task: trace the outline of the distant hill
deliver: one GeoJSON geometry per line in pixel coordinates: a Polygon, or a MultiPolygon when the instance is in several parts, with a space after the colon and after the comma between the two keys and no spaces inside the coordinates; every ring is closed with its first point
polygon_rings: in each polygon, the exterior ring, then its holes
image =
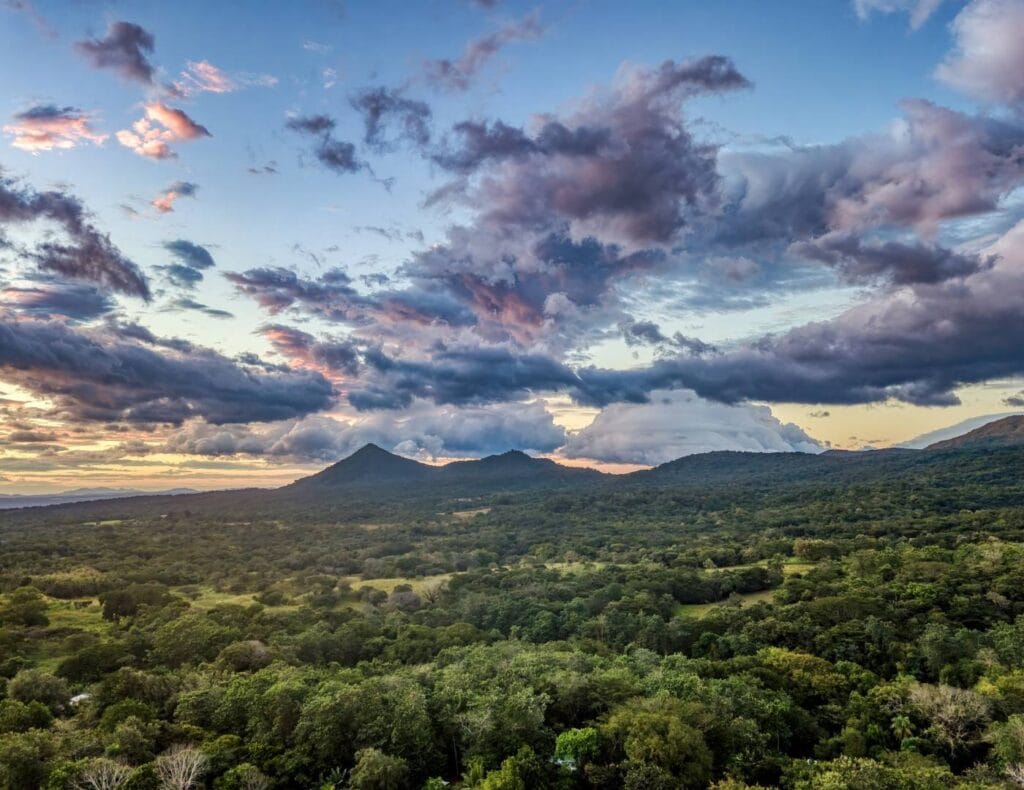
{"type": "Polygon", "coordinates": [[[1015,415],[993,421],[957,437],[931,444],[926,449],[931,451],[938,450],[963,449],[981,449],[1024,445],[1024,415],[1015,415]]]}

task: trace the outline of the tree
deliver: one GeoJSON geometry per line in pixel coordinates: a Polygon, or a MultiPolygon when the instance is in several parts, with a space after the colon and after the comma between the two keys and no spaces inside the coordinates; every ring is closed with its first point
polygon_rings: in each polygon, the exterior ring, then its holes
{"type": "Polygon", "coordinates": [[[177,745],[160,755],[157,759],[156,764],[161,790],[191,790],[200,786],[199,782],[206,768],[207,758],[199,749],[186,745],[177,745]]]}
{"type": "Polygon", "coordinates": [[[589,728],[573,729],[562,732],[556,737],[555,757],[558,762],[571,770],[576,770],[582,767],[597,755],[600,747],[599,734],[595,728],[589,728]]]}
{"type": "Polygon", "coordinates": [[[910,704],[930,722],[932,731],[938,741],[952,753],[956,752],[979,740],[982,729],[989,719],[989,702],[977,692],[945,685],[916,684],[910,691],[910,704]]]}
{"type": "Polygon", "coordinates": [[[70,694],[66,681],[51,674],[37,670],[27,669],[19,672],[8,684],[8,693],[11,698],[24,703],[29,703],[37,701],[45,705],[55,714],[61,712],[67,704],[70,698],[70,694]]]}
{"type": "Polygon", "coordinates": [[[11,592],[7,597],[7,601],[0,609],[0,623],[10,626],[36,627],[48,625],[49,621],[46,615],[47,607],[45,599],[40,591],[33,587],[21,587],[11,592]]]}
{"type": "Polygon", "coordinates": [[[624,755],[631,764],[649,764],[664,770],[677,779],[676,784],[683,787],[705,787],[711,778],[712,756],[701,732],[687,723],[693,716],[693,711],[679,700],[666,696],[635,700],[616,709],[601,730],[601,736],[611,744],[614,750],[624,755]]]}
{"type": "Polygon", "coordinates": [[[349,785],[354,790],[400,790],[404,785],[408,772],[408,766],[405,760],[396,756],[389,755],[375,748],[365,748],[356,753],[357,761],[350,774],[349,785]]]}
{"type": "Polygon", "coordinates": [[[88,762],[79,773],[78,779],[74,783],[75,790],[117,790],[127,784],[132,775],[132,768],[119,762],[106,758],[97,758],[88,762]]]}
{"type": "Polygon", "coordinates": [[[215,783],[216,790],[267,790],[270,786],[270,779],[255,766],[249,763],[241,763],[224,773],[215,783]]]}
{"type": "Polygon", "coordinates": [[[37,790],[42,786],[49,771],[49,764],[54,755],[54,743],[51,735],[48,731],[31,730],[24,733],[11,733],[0,736],[0,786],[6,790],[37,790]]]}

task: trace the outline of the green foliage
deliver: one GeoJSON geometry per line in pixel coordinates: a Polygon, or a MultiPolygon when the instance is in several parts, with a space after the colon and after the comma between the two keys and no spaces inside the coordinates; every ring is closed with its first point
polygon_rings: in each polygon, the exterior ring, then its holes
{"type": "Polygon", "coordinates": [[[63,710],[69,702],[70,694],[67,683],[63,679],[39,670],[26,669],[21,671],[8,683],[7,690],[9,698],[25,703],[38,702],[44,704],[52,713],[57,713],[63,710]]]}
{"type": "Polygon", "coordinates": [[[404,759],[390,755],[372,747],[360,750],[356,755],[356,762],[350,774],[349,785],[354,790],[400,790],[405,784],[409,766],[404,759]]]}
{"type": "Polygon", "coordinates": [[[273,787],[458,787],[560,790],[639,788],[1003,788],[1024,771],[1024,451],[997,450],[984,455],[887,455],[877,468],[803,460],[708,458],[665,471],[656,483],[545,493],[521,489],[460,502],[396,500],[295,504],[279,513],[233,501],[224,511],[148,513],[127,501],[117,524],[95,517],[107,504],[14,514],[0,527],[5,565],[0,577],[0,674],[11,680],[0,691],[0,788],[70,788],[89,767],[127,765],[126,789],[159,790],[171,746],[191,744],[206,787],[222,790],[273,787]]]}

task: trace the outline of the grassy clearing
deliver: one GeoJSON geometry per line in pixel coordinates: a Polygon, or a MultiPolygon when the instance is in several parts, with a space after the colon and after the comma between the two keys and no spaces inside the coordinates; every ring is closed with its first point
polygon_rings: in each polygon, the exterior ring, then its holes
{"type": "Polygon", "coordinates": [[[477,515],[490,513],[491,509],[490,507],[483,507],[479,508],[452,512],[451,516],[456,519],[462,521],[468,521],[477,515]]]}
{"type": "Polygon", "coordinates": [[[67,600],[47,598],[47,616],[49,620],[49,627],[57,629],[75,629],[81,631],[98,634],[106,632],[110,624],[102,618],[102,606],[96,598],[86,599],[67,600]]]}
{"type": "Polygon", "coordinates": [[[551,570],[557,570],[564,573],[575,574],[597,571],[601,570],[609,564],[607,562],[589,561],[573,561],[571,562],[550,562],[544,563],[544,567],[551,570]]]}
{"type": "Polygon", "coordinates": [[[412,588],[413,592],[420,593],[434,588],[452,578],[455,573],[446,573],[421,577],[399,577],[364,579],[358,575],[343,577],[344,580],[349,582],[354,591],[365,586],[391,593],[396,586],[406,584],[412,588]]]}
{"type": "Polygon", "coordinates": [[[730,602],[738,598],[741,607],[747,607],[763,602],[773,602],[775,590],[764,590],[743,594],[738,594],[729,599],[716,602],[701,604],[679,604],[673,613],[678,617],[685,617],[702,618],[717,608],[730,605],[730,602]]]}

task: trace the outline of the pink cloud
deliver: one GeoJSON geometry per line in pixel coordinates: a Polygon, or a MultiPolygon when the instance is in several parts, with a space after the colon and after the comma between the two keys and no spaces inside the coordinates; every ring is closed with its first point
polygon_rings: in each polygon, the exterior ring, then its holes
{"type": "Polygon", "coordinates": [[[182,197],[194,197],[198,188],[195,183],[178,181],[172,184],[151,201],[151,205],[159,212],[163,214],[174,211],[174,204],[176,200],[182,197]]]}
{"type": "Polygon", "coordinates": [[[14,137],[12,145],[17,148],[34,153],[56,149],[71,149],[82,143],[102,144],[109,135],[94,132],[90,125],[88,116],[75,108],[71,107],[57,107],[53,105],[40,105],[15,115],[11,123],[4,126],[2,131],[14,137]]]}
{"type": "Polygon", "coordinates": [[[190,140],[211,136],[207,129],[193,120],[183,111],[158,102],[151,102],[144,105],[145,116],[134,123],[131,128],[118,131],[116,137],[121,144],[140,155],[155,159],[165,159],[177,156],[170,146],[171,142],[190,140]]]}
{"type": "Polygon", "coordinates": [[[173,91],[180,96],[189,96],[203,92],[220,94],[227,93],[249,87],[272,87],[278,83],[277,78],[267,74],[242,73],[235,75],[228,75],[216,66],[206,61],[189,61],[185,70],[181,72],[180,78],[173,83],[173,91]]]}

